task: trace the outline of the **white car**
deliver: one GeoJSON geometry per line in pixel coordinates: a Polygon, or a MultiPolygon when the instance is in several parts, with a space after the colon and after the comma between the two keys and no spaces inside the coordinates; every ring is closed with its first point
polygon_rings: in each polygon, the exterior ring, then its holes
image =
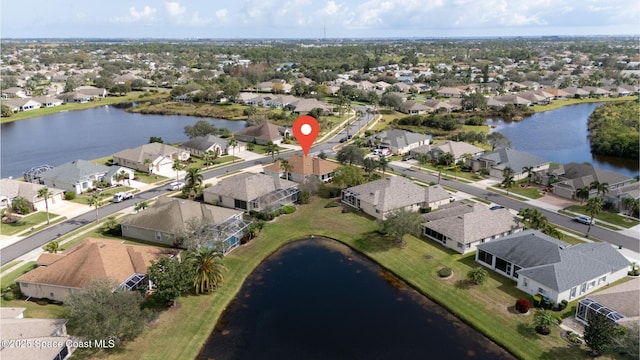
{"type": "Polygon", "coordinates": [[[181,190],[185,185],[185,183],[183,182],[173,182],[169,184],[168,187],[169,190],[181,190]]]}
{"type": "Polygon", "coordinates": [[[576,216],[573,220],[580,223],[587,225],[588,225],[591,223],[593,225],[595,225],[595,220],[592,220],[592,218],[587,216],[576,216]]]}

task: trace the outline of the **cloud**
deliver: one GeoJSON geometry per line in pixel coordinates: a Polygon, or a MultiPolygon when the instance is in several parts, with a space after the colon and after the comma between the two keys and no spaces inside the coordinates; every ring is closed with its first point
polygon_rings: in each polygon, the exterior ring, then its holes
{"type": "Polygon", "coordinates": [[[186,12],[186,7],[180,6],[180,2],[165,2],[165,8],[168,14],[173,17],[179,18],[183,16],[186,12]]]}
{"type": "Polygon", "coordinates": [[[325,7],[320,10],[320,13],[326,15],[334,15],[342,11],[347,9],[344,4],[340,4],[336,3],[337,2],[332,0],[327,2],[325,6],[325,7]]]}
{"type": "Polygon", "coordinates": [[[118,22],[125,23],[144,22],[148,22],[154,20],[154,15],[157,11],[156,9],[151,7],[147,5],[140,10],[138,10],[134,7],[129,8],[129,12],[128,16],[119,17],[115,19],[117,23],[118,22]]]}

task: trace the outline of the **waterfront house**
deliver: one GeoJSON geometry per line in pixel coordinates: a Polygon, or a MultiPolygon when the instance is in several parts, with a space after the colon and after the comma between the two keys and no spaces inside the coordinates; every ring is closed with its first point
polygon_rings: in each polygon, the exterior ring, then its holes
{"type": "Polygon", "coordinates": [[[386,130],[368,137],[366,139],[369,146],[380,148],[389,148],[392,154],[397,155],[407,153],[413,149],[425,145],[429,145],[430,141],[432,137],[429,135],[420,134],[403,130],[395,129],[386,130]]]}
{"type": "Polygon", "coordinates": [[[287,129],[267,122],[261,124],[247,127],[236,132],[235,135],[236,140],[248,143],[251,142],[262,145],[272,142],[275,144],[280,144],[287,133],[287,129]]]}
{"type": "MultiPolygon", "coordinates": [[[[189,151],[192,156],[201,157],[208,151],[221,155],[225,155],[229,153],[229,141],[213,135],[207,135],[205,136],[198,136],[180,144],[180,148],[189,151]]],[[[246,143],[237,143],[241,146],[236,146],[234,151],[240,151],[245,150],[246,143]]]]}
{"type": "Polygon", "coordinates": [[[471,162],[473,171],[479,171],[482,169],[487,169],[490,176],[498,178],[504,178],[504,169],[509,168],[513,171],[514,180],[520,180],[526,178],[529,174],[524,168],[532,167],[532,172],[549,169],[550,162],[531,154],[519,151],[508,147],[504,147],[474,157],[471,162]]]}
{"type": "Polygon", "coordinates": [[[239,174],[223,179],[215,185],[204,189],[203,192],[204,202],[233,209],[237,209],[245,211],[270,212],[278,209],[286,205],[294,204],[298,198],[299,192],[297,183],[274,176],[263,174],[253,174],[244,172],[239,174]]]}
{"type": "Polygon", "coordinates": [[[536,230],[526,230],[497,240],[477,245],[476,262],[516,281],[517,288],[531,295],[541,295],[553,304],[558,304],[563,300],[570,301],[608,285],[626,276],[630,264],[628,260],[609,244],[604,242],[569,245],[536,230]]]}
{"type": "MultiPolygon", "coordinates": [[[[45,199],[38,197],[38,191],[46,186],[43,185],[11,179],[0,179],[0,208],[5,208],[10,205],[16,198],[21,197],[25,198],[31,208],[35,211],[45,211],[47,206],[45,203],[45,199]]],[[[64,190],[53,188],[48,188],[50,196],[47,200],[49,209],[56,207],[63,202],[64,194],[64,190]]]]}
{"type": "Polygon", "coordinates": [[[160,197],[151,207],[135,214],[127,216],[121,223],[122,236],[160,244],[180,247],[187,246],[181,242],[180,235],[190,226],[203,226],[206,230],[206,241],[203,245],[210,246],[225,254],[229,252],[239,245],[241,240],[246,234],[246,230],[250,222],[243,220],[243,211],[235,210],[184,199],[160,197]]]}
{"type": "Polygon", "coordinates": [[[40,182],[50,188],[56,188],[68,191],[72,191],[78,194],[94,189],[96,182],[104,181],[104,177],[110,170],[109,166],[98,164],[84,160],[75,160],[45,171],[39,175],[40,182]]]}
{"type": "Polygon", "coordinates": [[[422,216],[426,222],[422,224],[424,236],[436,241],[451,249],[463,254],[474,251],[478,245],[512,234],[522,231],[523,227],[522,223],[506,209],[490,210],[487,206],[477,203],[467,203],[461,201],[442,206],[439,210],[422,216]]]}
{"type": "Polygon", "coordinates": [[[186,161],[189,159],[190,155],[189,151],[165,144],[159,143],[148,143],[135,148],[123,150],[112,155],[114,164],[116,164],[145,172],[170,174],[175,160],[186,161]]]}
{"type": "Polygon", "coordinates": [[[341,197],[343,204],[350,206],[380,220],[385,220],[392,212],[400,210],[413,211],[417,211],[421,208],[429,207],[433,209],[450,202],[450,194],[440,186],[436,185],[425,187],[417,185],[407,178],[399,176],[391,176],[389,177],[377,180],[342,190],[341,197]]]}
{"type": "Polygon", "coordinates": [[[455,141],[445,141],[440,143],[436,144],[430,146],[430,152],[433,158],[434,159],[438,159],[442,155],[448,153],[452,154],[454,158],[454,163],[464,160],[471,160],[475,156],[479,156],[485,152],[485,150],[471,144],[465,142],[455,141]],[[470,159],[466,159],[467,156],[470,156],[470,159]]]}
{"type": "Polygon", "coordinates": [[[39,266],[16,279],[22,293],[27,297],[39,299],[44,298],[57,301],[64,301],[69,294],[82,288],[94,280],[107,278],[113,281],[120,289],[134,290],[145,283],[147,270],[152,260],[157,261],[163,257],[175,255],[178,250],[151,246],[130,245],[118,240],[112,240],[89,238],[63,252],[54,254],[45,253],[37,261],[39,266]]]}
{"type": "MultiPolygon", "coordinates": [[[[609,192],[611,192],[631,184],[633,179],[624,175],[611,171],[603,170],[595,167],[591,164],[585,163],[568,163],[556,168],[553,174],[556,182],[552,184],[553,194],[570,199],[576,199],[575,194],[578,189],[586,187],[589,188],[592,182],[607,183],[609,192]]],[[[589,198],[596,196],[597,189],[590,189],[589,198]]]]}

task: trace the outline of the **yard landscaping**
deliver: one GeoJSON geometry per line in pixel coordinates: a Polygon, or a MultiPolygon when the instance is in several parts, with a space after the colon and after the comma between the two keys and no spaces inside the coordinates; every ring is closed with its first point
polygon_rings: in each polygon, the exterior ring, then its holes
{"type": "MultiPolygon", "coordinates": [[[[46,223],[47,216],[46,212],[41,211],[26,216],[21,218],[18,222],[14,223],[0,223],[0,234],[8,236],[13,235],[29,229],[35,227],[39,227],[42,223],[46,223]]],[[[59,215],[53,213],[49,213],[50,221],[59,216],[59,215]]],[[[57,223],[63,219],[56,219],[57,223]]]]}
{"type": "Polygon", "coordinates": [[[510,311],[518,298],[527,296],[515,288],[514,281],[493,273],[484,285],[467,286],[465,275],[475,264],[473,255],[464,256],[445,249],[434,243],[406,236],[407,247],[401,249],[393,246],[393,242],[381,237],[376,231],[377,224],[368,218],[355,213],[341,214],[341,207],[324,207],[331,200],[323,199],[314,199],[309,205],[300,206],[296,213],[279,217],[276,221],[268,223],[256,239],[232,252],[224,260],[227,269],[224,286],[212,295],[183,297],[179,299],[176,307],[162,313],[157,324],[146,329],[142,335],[115,353],[101,354],[107,359],[128,359],[134,357],[147,359],[164,358],[194,358],[208,337],[225,308],[238,292],[246,278],[258,264],[284,244],[312,235],[335,238],[361,252],[435,301],[446,306],[454,314],[475,327],[520,358],[533,359],[579,359],[584,358],[584,352],[567,344],[560,336],[558,330],[554,330],[550,336],[543,337],[536,334],[530,325],[531,318],[510,311]],[[452,268],[454,275],[448,279],[439,279],[437,271],[444,267],[452,268]]]}
{"type": "MultiPolygon", "coordinates": [[[[620,215],[616,212],[603,211],[595,216],[596,219],[614,225],[625,228],[630,228],[634,226],[639,224],[639,221],[631,218],[620,215]]],[[[591,216],[587,209],[585,205],[573,205],[564,209],[570,212],[591,216]]]]}

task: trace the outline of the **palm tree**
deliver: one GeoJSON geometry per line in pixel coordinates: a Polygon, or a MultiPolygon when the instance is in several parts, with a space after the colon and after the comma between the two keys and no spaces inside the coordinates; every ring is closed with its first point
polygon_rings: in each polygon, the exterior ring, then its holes
{"type": "Polygon", "coordinates": [[[247,142],[246,149],[249,151],[253,151],[255,148],[255,144],[252,142],[248,143],[247,142]]]}
{"type": "Polygon", "coordinates": [[[630,197],[626,197],[621,200],[622,205],[626,211],[628,215],[633,216],[633,215],[638,209],[638,200],[634,199],[630,197]]]}
{"type": "Polygon", "coordinates": [[[601,183],[598,181],[594,181],[589,184],[590,189],[595,189],[597,192],[596,196],[600,196],[601,192],[603,197],[609,190],[609,184],[605,182],[601,183]]]}
{"type": "Polygon", "coordinates": [[[285,174],[286,180],[289,180],[289,173],[292,169],[292,167],[287,159],[278,158],[280,159],[278,159],[280,162],[280,166],[284,172],[285,174]]]}
{"type": "Polygon", "coordinates": [[[147,172],[149,176],[151,173],[151,169],[152,169],[150,165],[152,164],[152,160],[149,158],[144,158],[143,162],[147,169],[147,172]]]}
{"type": "Polygon", "coordinates": [[[61,250],[58,242],[57,241],[53,241],[48,243],[43,247],[43,250],[49,253],[53,253],[54,254],[61,250]]]}
{"type": "Polygon", "coordinates": [[[575,192],[575,197],[580,200],[580,204],[582,205],[583,201],[588,199],[590,194],[590,190],[589,187],[585,186],[585,187],[578,188],[575,192]]]}
{"type": "Polygon", "coordinates": [[[179,181],[179,171],[183,170],[185,167],[181,162],[179,159],[175,159],[172,168],[172,170],[176,171],[176,182],[179,181]]]}
{"type": "Polygon", "coordinates": [[[547,223],[542,229],[542,232],[548,235],[556,238],[560,240],[562,240],[564,236],[564,234],[556,227],[551,224],[547,223]]]}
{"type": "Polygon", "coordinates": [[[593,223],[596,215],[600,213],[602,210],[604,206],[604,201],[602,198],[598,197],[594,197],[594,198],[589,199],[586,204],[586,208],[590,215],[591,215],[591,219],[588,225],[588,229],[586,235],[585,233],[585,237],[588,237],[593,223]]]}
{"type": "Polygon", "coordinates": [[[534,167],[532,166],[525,166],[524,168],[523,166],[523,171],[527,173],[527,179],[528,177],[527,184],[529,184],[531,183],[531,179],[533,174],[534,167]]]}
{"type": "Polygon", "coordinates": [[[235,162],[235,149],[238,145],[238,141],[234,138],[236,137],[231,137],[229,140],[229,147],[233,148],[232,149],[232,162],[235,162]]]}
{"type": "Polygon", "coordinates": [[[559,325],[558,319],[555,315],[548,311],[543,309],[537,309],[533,317],[532,324],[536,331],[537,332],[543,335],[547,335],[551,332],[551,328],[559,325]]]}
{"type": "Polygon", "coordinates": [[[123,185],[124,180],[125,180],[129,179],[129,175],[123,170],[121,170],[121,171],[115,174],[114,177],[115,181],[121,185],[123,185]]]}
{"type": "Polygon", "coordinates": [[[271,141],[269,141],[266,145],[266,151],[272,156],[272,160],[276,159],[275,158],[275,156],[276,152],[279,156],[279,148],[276,144],[271,141]]]}
{"type": "Polygon", "coordinates": [[[186,171],[185,179],[187,191],[190,199],[192,199],[191,194],[193,193],[197,194],[199,188],[202,184],[204,179],[201,173],[199,168],[188,168],[186,171]]]}
{"type": "Polygon", "coordinates": [[[90,207],[93,206],[95,207],[96,213],[96,222],[98,222],[99,218],[98,208],[100,207],[101,203],[100,198],[98,194],[93,194],[88,200],[88,204],[90,207]]]}
{"type": "Polygon", "coordinates": [[[383,179],[385,176],[385,172],[388,168],[389,161],[385,156],[381,156],[378,161],[378,167],[382,172],[383,179]]]}
{"type": "Polygon", "coordinates": [[[485,282],[488,276],[488,274],[487,270],[483,267],[479,266],[472,269],[467,273],[467,277],[469,281],[476,285],[479,285],[485,282]]]}
{"type": "Polygon", "coordinates": [[[513,186],[515,184],[515,180],[513,175],[512,172],[507,172],[507,169],[511,169],[509,168],[505,168],[504,172],[504,176],[503,180],[501,184],[507,191],[507,196],[509,196],[509,188],[513,186]]]}
{"type": "Polygon", "coordinates": [[[205,166],[209,166],[213,164],[214,159],[217,157],[218,151],[216,150],[215,152],[210,150],[207,151],[203,153],[203,161],[205,166]]]}
{"type": "Polygon", "coordinates": [[[48,202],[49,197],[50,199],[51,194],[48,188],[47,187],[43,187],[38,190],[37,198],[43,198],[45,202],[46,211],[47,217],[47,225],[51,224],[50,223],[50,220],[48,202]]]}
{"type": "Polygon", "coordinates": [[[363,168],[366,173],[370,175],[378,166],[378,162],[374,159],[370,157],[363,159],[363,168]]]}
{"type": "Polygon", "coordinates": [[[224,279],[223,271],[225,268],[221,262],[222,254],[209,247],[201,247],[187,253],[186,262],[195,269],[193,284],[196,294],[207,292],[212,292],[213,290],[221,285],[224,279]]]}
{"type": "Polygon", "coordinates": [[[362,137],[358,136],[353,139],[353,145],[357,146],[358,147],[364,147],[365,145],[365,139],[362,137]]]}

